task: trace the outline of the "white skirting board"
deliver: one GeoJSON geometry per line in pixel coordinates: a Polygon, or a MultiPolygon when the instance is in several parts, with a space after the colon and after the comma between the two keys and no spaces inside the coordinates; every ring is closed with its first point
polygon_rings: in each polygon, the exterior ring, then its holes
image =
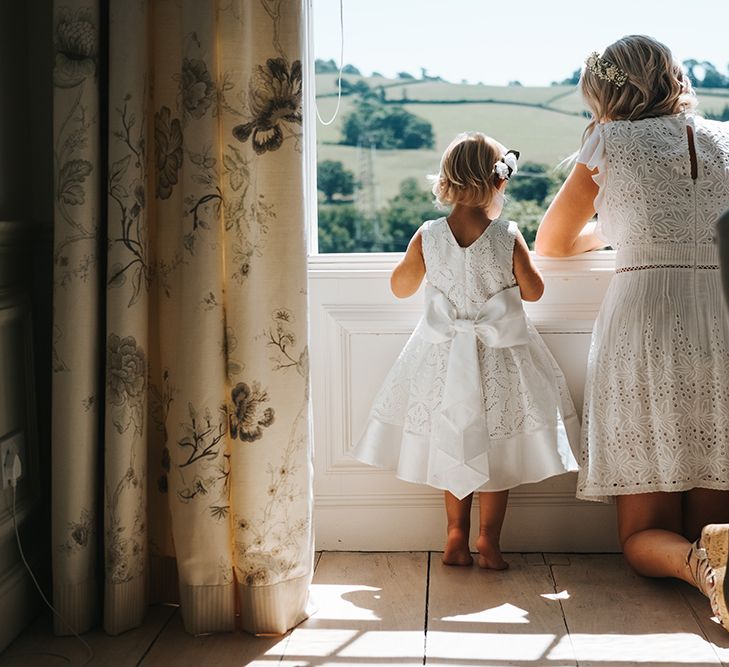
{"type": "MultiPolygon", "coordinates": [[[[442,551],[445,543],[445,511],[442,497],[438,496],[428,505],[402,507],[387,504],[377,507],[368,506],[365,502],[355,499],[352,506],[331,505],[319,498],[315,510],[316,548],[325,551],[442,551]]],[[[620,551],[615,524],[615,508],[611,505],[594,505],[578,501],[539,505],[521,502],[518,496],[509,503],[501,539],[501,549],[507,552],[533,552],[606,553],[620,551]]],[[[478,500],[475,500],[471,523],[471,539],[472,551],[478,532],[478,500]]]]}

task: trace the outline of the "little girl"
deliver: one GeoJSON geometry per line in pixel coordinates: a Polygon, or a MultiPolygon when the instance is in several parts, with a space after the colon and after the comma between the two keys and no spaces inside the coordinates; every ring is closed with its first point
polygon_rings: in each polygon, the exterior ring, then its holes
{"type": "Polygon", "coordinates": [[[480,491],[479,565],[484,568],[505,569],[499,545],[509,488],[578,469],[569,445],[579,443],[579,423],[562,373],[534,327],[527,319],[520,300],[538,301],[543,292],[543,280],[515,223],[499,219],[507,181],[516,172],[518,154],[479,132],[460,134],[446,149],[433,188],[438,205],[453,205],[450,216],[425,222],[414,235],[405,254],[391,275],[391,290],[400,299],[414,294],[426,277],[425,312],[376,397],[366,430],[353,451],[356,458],[371,465],[395,467],[399,478],[444,489],[448,528],[443,562],[449,565],[471,565],[469,544],[470,512],[473,491],[480,491]]]}

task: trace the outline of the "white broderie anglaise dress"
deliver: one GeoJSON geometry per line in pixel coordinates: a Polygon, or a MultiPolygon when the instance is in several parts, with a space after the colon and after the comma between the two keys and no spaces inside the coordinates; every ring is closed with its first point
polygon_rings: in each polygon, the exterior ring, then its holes
{"type": "Polygon", "coordinates": [[[562,372],[536,330],[527,320],[513,273],[513,252],[517,229],[515,224],[495,219],[476,241],[465,249],[457,244],[445,217],[422,225],[422,245],[426,268],[425,312],[377,395],[364,433],[354,449],[355,458],[372,465],[396,468],[398,478],[448,490],[461,499],[471,492],[504,490],[577,469],[570,445],[577,446],[580,426],[562,372]]]}
{"type": "Polygon", "coordinates": [[[635,121],[615,121],[596,126],[577,159],[598,172],[593,178],[601,188],[594,204],[598,214],[598,231],[616,250],[616,269],[594,328],[588,365],[577,495],[583,499],[604,500],[609,496],[660,491],[682,491],[694,488],[729,489],[729,319],[722,300],[714,226],[720,213],[729,206],[729,123],[719,123],[684,113],[635,121]],[[691,142],[695,147],[695,164],[692,170],[691,142]]]}

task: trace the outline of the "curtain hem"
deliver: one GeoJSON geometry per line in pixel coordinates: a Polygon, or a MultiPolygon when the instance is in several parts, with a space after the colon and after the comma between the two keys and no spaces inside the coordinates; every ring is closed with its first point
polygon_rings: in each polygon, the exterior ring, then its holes
{"type": "Polygon", "coordinates": [[[53,603],[59,615],[54,615],[54,634],[58,636],[69,636],[75,632],[79,634],[84,633],[94,626],[97,620],[97,585],[95,580],[89,579],[75,584],[55,583],[54,588],[53,603]]]}
{"type": "Polygon", "coordinates": [[[248,586],[239,582],[238,591],[241,609],[241,628],[253,635],[268,634],[281,635],[308,618],[314,612],[309,603],[309,586],[311,579],[310,574],[298,578],[267,586],[248,586]]]}
{"type": "Polygon", "coordinates": [[[232,583],[221,585],[180,585],[181,611],[185,630],[190,634],[197,635],[218,632],[229,632],[235,630],[235,597],[234,584],[232,583]]]}
{"type": "Polygon", "coordinates": [[[104,629],[107,634],[114,636],[141,625],[144,619],[147,605],[147,577],[143,575],[129,581],[120,583],[107,583],[105,587],[104,608],[104,629]]]}

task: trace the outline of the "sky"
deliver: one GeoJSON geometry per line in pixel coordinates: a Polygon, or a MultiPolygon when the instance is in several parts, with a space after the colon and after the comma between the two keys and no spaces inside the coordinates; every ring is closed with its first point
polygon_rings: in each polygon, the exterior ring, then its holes
{"type": "MultiPolygon", "coordinates": [[[[729,64],[729,0],[554,0],[501,0],[344,0],[344,62],[356,65],[366,76],[375,70],[389,77],[405,70],[420,78],[421,66],[432,76],[440,76],[449,81],[504,85],[516,79],[525,85],[547,85],[570,76],[592,51],[598,51],[625,34],[649,34],[668,45],[680,61],[690,58],[710,61],[725,75],[729,64]]],[[[340,46],[339,0],[313,0],[315,57],[339,62],[340,46]]]]}

